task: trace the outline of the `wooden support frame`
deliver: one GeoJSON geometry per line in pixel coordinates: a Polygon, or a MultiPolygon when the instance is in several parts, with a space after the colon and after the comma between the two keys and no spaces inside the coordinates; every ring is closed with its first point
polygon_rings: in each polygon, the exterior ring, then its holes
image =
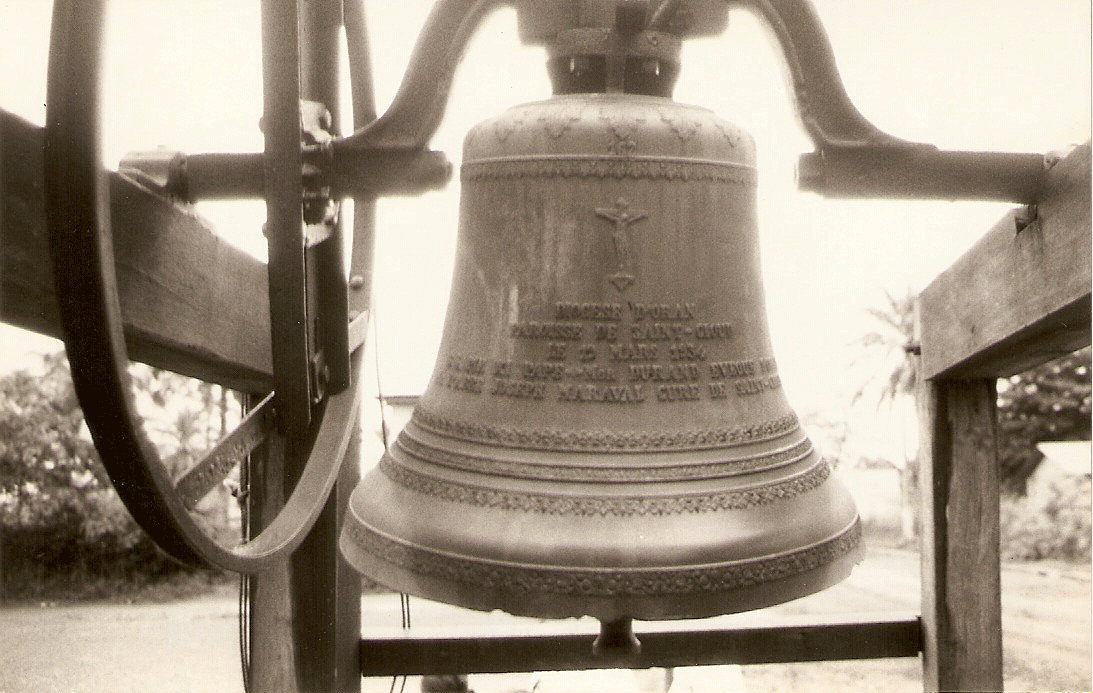
{"type": "Polygon", "coordinates": [[[1050,168],[1038,204],[1009,213],[921,293],[919,301],[921,319],[922,373],[926,379],[996,378],[1015,374],[1090,343],[1090,303],[1091,249],[1090,218],[1090,146],[1086,142],[1050,168]]]}
{"type": "Polygon", "coordinates": [[[966,691],[1003,690],[999,538],[999,476],[996,380],[1090,344],[1090,147],[1088,142],[1051,168],[1039,204],[1007,215],[959,260],[921,293],[916,308],[921,359],[919,391],[922,509],[922,619],[924,634],[924,688],[928,691],[966,691]]]}

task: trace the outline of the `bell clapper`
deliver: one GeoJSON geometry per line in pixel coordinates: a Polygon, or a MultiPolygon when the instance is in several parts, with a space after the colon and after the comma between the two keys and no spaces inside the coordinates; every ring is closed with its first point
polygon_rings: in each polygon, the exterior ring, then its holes
{"type": "Polygon", "coordinates": [[[594,642],[592,648],[595,656],[613,660],[629,660],[638,656],[641,652],[641,644],[633,631],[633,619],[628,617],[623,617],[608,621],[600,620],[600,632],[594,642]]]}

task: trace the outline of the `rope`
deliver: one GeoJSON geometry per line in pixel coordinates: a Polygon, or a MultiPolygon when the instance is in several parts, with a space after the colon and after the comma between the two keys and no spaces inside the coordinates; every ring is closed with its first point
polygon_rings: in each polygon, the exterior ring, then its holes
{"type": "MultiPolygon", "coordinates": [[[[246,573],[239,573],[238,635],[241,671],[244,693],[250,693],[250,677],[251,669],[249,636],[251,615],[250,609],[252,579],[246,573]]],[[[244,542],[250,539],[251,524],[250,519],[249,485],[251,474],[251,455],[247,455],[240,467],[240,483],[237,498],[241,515],[241,532],[244,542]]],[[[245,396],[241,400],[242,415],[246,415],[247,405],[245,396]]]]}
{"type": "MultiPolygon", "coordinates": [[[[386,405],[381,376],[378,333],[379,332],[377,312],[373,304],[371,315],[372,338],[377,395],[377,399],[379,407],[381,428],[381,437],[385,454],[389,452],[389,429],[386,414],[386,405]]],[[[400,592],[400,601],[401,623],[403,629],[411,629],[410,595],[400,592]]],[[[400,692],[404,691],[407,681],[407,675],[392,677],[389,693],[394,693],[397,684],[400,692]]]]}

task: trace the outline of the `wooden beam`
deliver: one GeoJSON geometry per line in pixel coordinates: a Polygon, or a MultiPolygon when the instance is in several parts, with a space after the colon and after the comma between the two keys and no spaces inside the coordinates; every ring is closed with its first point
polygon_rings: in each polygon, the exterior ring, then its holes
{"type": "Polygon", "coordinates": [[[920,470],[922,495],[922,534],[921,557],[924,689],[928,691],[1001,691],[1003,686],[999,545],[999,474],[998,470],[995,378],[921,381],[919,399],[922,434],[920,470]]]}
{"type": "MultiPolygon", "coordinates": [[[[361,618],[361,577],[337,552],[336,542],[350,496],[360,478],[360,424],[355,424],[332,496],[306,539],[294,553],[275,562],[272,568],[248,578],[251,619],[249,625],[249,688],[256,693],[360,693],[361,680],[358,653],[361,618]]],[[[255,534],[277,517],[292,486],[286,483],[286,467],[298,464],[308,451],[289,447],[283,450],[260,448],[251,463],[250,508],[255,534]]]]}
{"type": "Polygon", "coordinates": [[[956,263],[934,280],[920,295],[922,366],[925,377],[970,378],[1008,376],[1090,344],[1091,240],[1090,146],[1087,142],[1048,171],[1044,191],[1031,222],[1019,230],[1015,217],[1028,212],[1022,209],[1007,215],[956,263]]]}
{"type": "Polygon", "coordinates": [[[595,633],[550,635],[462,636],[444,637],[407,635],[390,638],[365,638],[360,645],[362,673],[364,677],[379,676],[484,673],[556,670],[579,670],[624,667],[633,668],[798,662],[918,656],[922,648],[921,626],[917,616],[834,623],[828,615],[823,622],[800,621],[774,626],[719,630],[686,629],[636,633],[641,643],[641,653],[625,660],[604,659],[591,652],[595,633]]]}
{"type": "MultiPolygon", "coordinates": [[[[337,541],[350,496],[360,478],[360,425],[354,430],[338,480],[330,500],[305,541],[289,559],[289,597],[292,608],[290,621],[282,625],[281,637],[292,642],[293,660],[273,662],[272,666],[292,669],[296,686],[300,692],[360,693],[361,679],[357,643],[360,637],[361,617],[361,575],[346,563],[337,549],[337,541]]],[[[255,615],[271,607],[264,604],[255,604],[255,615]]],[[[254,688],[254,691],[281,691],[285,688],[254,688]]]]}
{"type": "MultiPolygon", "coordinates": [[[[296,668],[296,642],[293,636],[293,614],[291,557],[282,557],[266,570],[255,575],[246,576],[249,606],[247,669],[244,670],[244,690],[259,693],[296,693],[300,690],[296,668]]],[[[248,515],[252,537],[274,521],[286,501],[285,476],[286,456],[295,452],[283,445],[273,446],[268,441],[253,453],[248,468],[248,515]]]]}
{"type": "MultiPolygon", "coordinates": [[[[290,558],[292,619],[290,636],[294,644],[296,683],[301,693],[360,693],[362,683],[356,645],[360,637],[361,617],[361,575],[347,563],[338,549],[338,539],[351,494],[360,478],[360,425],[358,420],[341,466],[337,483],[316,523],[305,540],[290,558]]],[[[300,3],[300,97],[324,103],[336,121],[339,115],[338,82],[338,54],[342,7],[341,0],[306,0],[300,3]]],[[[333,305],[318,306],[328,320],[344,319],[348,310],[341,248],[342,238],[340,226],[325,244],[318,274],[329,282],[327,296],[340,293],[340,301],[327,300],[333,305]]],[[[289,481],[302,471],[302,459],[290,460],[286,470],[289,481]]],[[[345,349],[345,343],[324,343],[327,350],[345,349]]],[[[349,363],[346,359],[344,377],[350,381],[349,363]]]]}
{"type": "MultiPolygon", "coordinates": [[[[265,392],[270,388],[269,315],[265,264],[225,242],[200,218],[184,206],[172,204],[128,178],[114,173],[111,178],[112,205],[111,210],[120,297],[131,359],[247,392],[265,392]]],[[[61,337],[45,224],[42,159],[42,129],[0,110],[0,134],[4,155],[0,170],[0,279],[0,320],[47,336],[61,337]]]]}

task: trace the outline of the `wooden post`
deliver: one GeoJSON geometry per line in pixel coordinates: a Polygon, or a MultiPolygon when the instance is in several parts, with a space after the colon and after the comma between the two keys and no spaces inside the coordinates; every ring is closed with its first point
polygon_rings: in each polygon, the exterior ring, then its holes
{"type": "Polygon", "coordinates": [[[337,547],[338,535],[349,498],[359,479],[360,428],[358,424],[351,439],[338,481],[330,500],[309,536],[291,558],[289,592],[292,609],[291,633],[298,691],[352,693],[360,690],[361,680],[358,647],[360,635],[360,576],[341,557],[337,547]]]}
{"type": "MultiPolygon", "coordinates": [[[[248,690],[260,693],[267,691],[282,691],[292,693],[298,690],[293,664],[295,659],[291,634],[292,618],[292,606],[289,597],[289,565],[287,560],[281,560],[273,567],[257,575],[249,576],[249,611],[251,618],[248,624],[249,671],[244,673],[249,680],[248,690]]],[[[267,443],[254,450],[251,457],[249,479],[249,521],[253,536],[270,522],[284,505],[284,450],[267,443]]]]}
{"type": "MultiPolygon", "coordinates": [[[[342,560],[337,546],[340,527],[351,494],[360,478],[360,422],[353,431],[335,489],[307,539],[284,563],[256,578],[252,604],[251,658],[252,666],[251,690],[275,692],[285,691],[359,693],[361,685],[359,654],[360,624],[360,576],[342,560]]],[[[300,3],[301,97],[322,103],[331,111],[335,124],[338,116],[338,44],[340,39],[341,3],[337,0],[305,0],[300,3]]],[[[298,451],[288,449],[281,477],[266,476],[265,484],[282,485],[281,495],[286,497],[307,456],[298,451]]],[[[340,251],[341,235],[336,232],[331,241],[340,251]]],[[[341,255],[335,252],[332,262],[340,269],[341,255]]]]}
{"type": "Polygon", "coordinates": [[[921,473],[922,485],[922,602],[924,685],[926,691],[1002,691],[1002,649],[999,548],[999,486],[995,408],[996,391],[993,379],[927,381],[920,384],[920,420],[923,424],[921,473]]]}
{"type": "MultiPolygon", "coordinates": [[[[359,693],[361,684],[359,653],[361,596],[359,575],[341,558],[337,548],[338,531],[351,493],[359,479],[360,424],[353,431],[335,490],[311,532],[295,553],[270,569],[250,579],[250,690],[260,693],[322,692],[359,693]]],[[[280,507],[287,492],[280,450],[259,450],[265,459],[256,463],[250,485],[253,500],[252,511],[256,522],[269,521],[280,507]]],[[[288,450],[284,456],[290,459],[299,451],[288,450]]]]}
{"type": "Polygon", "coordinates": [[[922,506],[922,614],[924,645],[924,684],[927,691],[1002,690],[998,431],[996,419],[996,379],[1019,372],[1090,343],[1091,244],[1090,145],[1086,143],[1049,168],[1038,205],[1004,217],[975,246],[923,290],[916,305],[916,333],[921,351],[919,393],[922,506]]]}

